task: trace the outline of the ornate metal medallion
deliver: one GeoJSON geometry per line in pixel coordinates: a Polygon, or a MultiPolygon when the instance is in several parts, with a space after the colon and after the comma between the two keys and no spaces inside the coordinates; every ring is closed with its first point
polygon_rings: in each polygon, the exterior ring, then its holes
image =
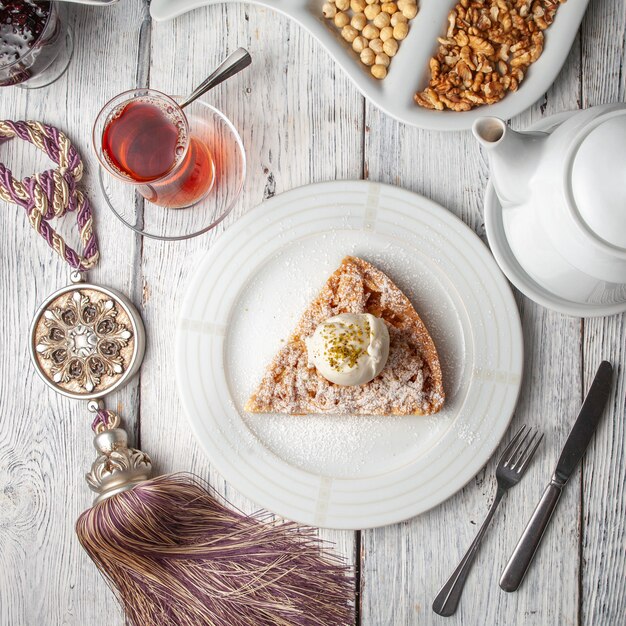
{"type": "Polygon", "coordinates": [[[92,284],[78,283],[66,287],[54,293],[45,301],[36,314],[31,327],[31,356],[38,372],[45,382],[58,392],[70,397],[82,399],[93,399],[101,397],[122,385],[137,372],[142,359],[145,347],[145,332],[140,316],[130,301],[118,292],[92,284]]]}

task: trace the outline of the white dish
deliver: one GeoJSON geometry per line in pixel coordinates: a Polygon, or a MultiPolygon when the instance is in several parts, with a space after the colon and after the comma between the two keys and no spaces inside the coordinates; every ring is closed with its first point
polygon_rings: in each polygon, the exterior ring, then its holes
{"type": "Polygon", "coordinates": [[[509,287],[483,243],[464,223],[434,202],[396,187],[360,181],[325,183],[299,188],[272,198],[243,217],[218,240],[199,265],[185,296],[176,337],[176,372],[181,399],[193,429],[213,464],[234,487],[258,504],[286,518],[317,526],[350,529],[379,526],[405,520],[444,501],[475,475],[491,455],[506,430],[518,396],[522,371],[522,335],[518,312],[509,287]],[[241,409],[275,352],[291,332],[303,310],[346,254],[363,255],[389,274],[409,296],[429,328],[439,351],[447,394],[446,408],[434,417],[384,417],[249,415],[241,409]]]}
{"type": "MultiPolygon", "coordinates": [[[[487,237],[493,254],[499,266],[516,288],[529,298],[543,306],[567,315],[578,317],[588,317],[612,315],[626,311],[626,293],[625,289],[610,291],[611,298],[603,303],[594,302],[584,303],[563,298],[553,293],[541,285],[525,271],[515,256],[508,241],[504,226],[501,206],[491,180],[486,187],[484,202],[484,215],[487,237]]],[[[526,130],[550,132],[577,112],[563,112],[543,119],[529,126],[526,130]]]]}
{"type": "MultiPolygon", "coordinates": [[[[288,16],[305,28],[324,46],[333,58],[345,71],[362,93],[386,113],[405,123],[424,128],[439,130],[458,130],[469,129],[475,119],[488,114],[507,119],[520,113],[544,95],[559,73],[574,40],[589,0],[571,0],[560,6],[555,20],[546,33],[546,43],[542,55],[531,67],[518,92],[508,94],[501,102],[487,107],[480,107],[468,112],[434,111],[421,108],[413,102],[413,96],[416,91],[425,87],[428,81],[428,62],[438,46],[437,37],[445,35],[448,13],[456,4],[454,0],[419,0],[420,11],[412,21],[408,36],[400,45],[397,55],[392,59],[387,77],[381,82],[371,76],[369,68],[362,65],[350,45],[344,41],[335,25],[321,16],[322,0],[252,0],[252,3],[268,7],[288,16]]],[[[150,14],[157,21],[171,19],[196,8],[214,3],[220,0],[151,0],[150,14]]]]}

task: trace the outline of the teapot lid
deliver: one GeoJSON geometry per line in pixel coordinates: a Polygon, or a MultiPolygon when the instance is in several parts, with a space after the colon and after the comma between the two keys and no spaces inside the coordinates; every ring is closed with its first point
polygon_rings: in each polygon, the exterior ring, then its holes
{"type": "Polygon", "coordinates": [[[571,172],[571,183],[574,201],[582,219],[595,234],[608,243],[619,248],[626,249],[626,111],[620,111],[599,124],[586,135],[575,154],[571,172]]]}

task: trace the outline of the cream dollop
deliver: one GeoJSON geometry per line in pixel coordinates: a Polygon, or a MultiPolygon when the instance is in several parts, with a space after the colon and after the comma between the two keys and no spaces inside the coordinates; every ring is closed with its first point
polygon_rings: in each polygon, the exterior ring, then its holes
{"type": "Polygon", "coordinates": [[[315,367],[321,376],[338,385],[351,386],[361,385],[369,382],[379,374],[385,366],[389,353],[389,334],[386,325],[382,319],[368,313],[356,314],[343,313],[328,319],[318,325],[313,335],[305,340],[308,356],[308,367],[315,367]]]}

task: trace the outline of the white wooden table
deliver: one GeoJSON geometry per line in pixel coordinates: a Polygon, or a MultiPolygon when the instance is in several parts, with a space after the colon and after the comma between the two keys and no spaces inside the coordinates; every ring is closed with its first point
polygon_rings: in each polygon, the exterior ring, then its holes
{"type": "MultiPolygon", "coordinates": [[[[444,134],[413,129],[390,119],[368,103],[311,37],[278,13],[243,4],[219,5],[199,10],[168,23],[151,23],[148,1],[124,0],[112,8],[71,7],[77,50],[67,75],[51,87],[37,91],[1,89],[0,119],[40,119],[66,130],[87,160],[86,185],[96,212],[103,261],[90,278],[130,294],[144,315],[150,344],[140,376],[115,398],[137,443],[156,460],[156,472],[191,470],[205,477],[234,503],[251,512],[256,506],[236,493],[213,469],[190,433],[178,399],[172,369],[174,328],[180,300],[198,257],[242,212],[273,195],[310,182],[363,178],[396,184],[423,194],[444,205],[484,237],[481,201],[488,174],[486,164],[469,133],[444,134]],[[214,233],[182,243],[165,244],[137,237],[107,211],[99,194],[90,137],[92,123],[102,103],[122,90],[146,84],[170,93],[187,92],[229,52],[241,44],[251,51],[255,67],[217,88],[209,97],[240,129],[249,159],[249,175],[236,210],[214,233]]],[[[547,438],[528,475],[502,506],[482,547],[456,616],[446,620],[430,611],[432,599],[473,538],[495,492],[493,459],[461,492],[434,510],[399,525],[360,533],[322,531],[356,567],[359,596],[357,623],[366,626],[431,624],[561,626],[619,626],[626,623],[626,423],[626,318],[621,316],[583,321],[547,311],[518,294],[526,347],[525,378],[512,429],[525,422],[544,429],[547,438]],[[516,594],[504,594],[497,585],[498,577],[547,480],[597,364],[603,357],[615,363],[618,377],[609,407],[581,468],[568,487],[526,582],[516,594]]],[[[124,620],[115,600],[74,536],[74,521],[92,500],[83,478],[93,459],[88,415],[83,404],[53,395],[36,376],[27,353],[28,325],[37,305],[48,293],[68,283],[68,270],[32,232],[18,207],[2,205],[0,236],[0,369],[3,385],[0,395],[0,622],[1,626],[122,625],[124,620]]],[[[569,58],[552,89],[537,104],[513,121],[515,128],[563,110],[622,100],[626,97],[626,13],[621,0],[592,0],[569,58]]],[[[34,148],[12,142],[0,148],[0,159],[22,176],[45,164],[34,148]]]]}

